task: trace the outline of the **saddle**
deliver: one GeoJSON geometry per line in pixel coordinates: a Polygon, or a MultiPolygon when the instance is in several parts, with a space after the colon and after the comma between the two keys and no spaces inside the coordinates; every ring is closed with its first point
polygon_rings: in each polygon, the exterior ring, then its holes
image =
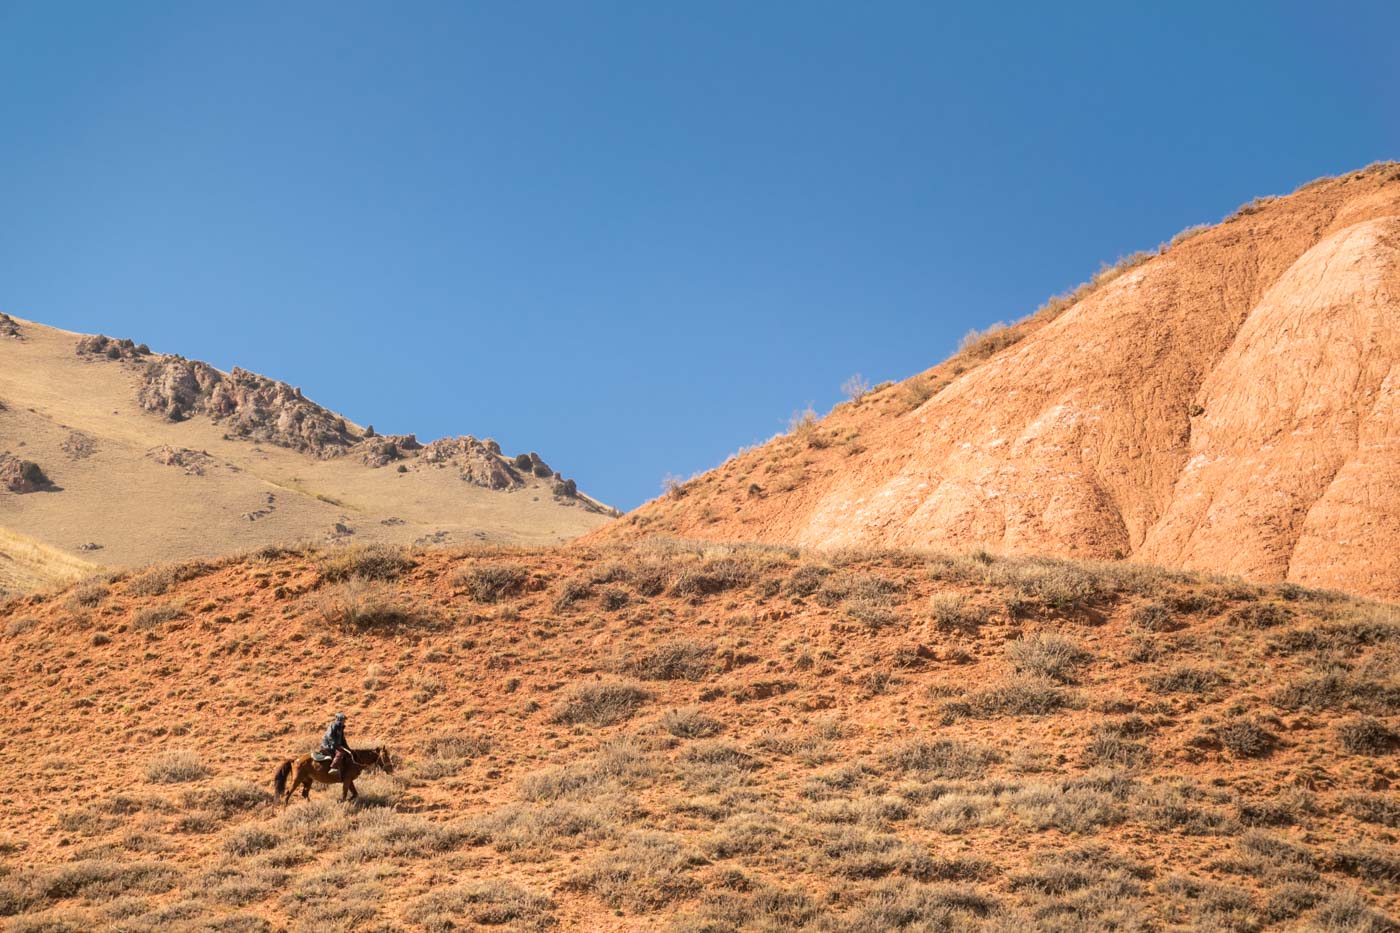
{"type": "Polygon", "coordinates": [[[333,755],[328,755],[318,750],[312,752],[312,759],[318,763],[325,763],[329,762],[333,759],[333,755]]]}

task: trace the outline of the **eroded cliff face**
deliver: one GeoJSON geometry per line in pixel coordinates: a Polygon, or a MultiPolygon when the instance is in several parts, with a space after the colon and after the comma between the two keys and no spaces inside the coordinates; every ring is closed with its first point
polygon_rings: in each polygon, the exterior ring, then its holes
{"type": "Polygon", "coordinates": [[[875,545],[961,547],[1106,559],[1125,558],[1397,597],[1400,588],[1400,499],[1395,493],[1400,464],[1400,409],[1394,389],[1400,352],[1400,172],[1391,165],[1307,186],[1291,196],[1256,205],[1130,269],[979,364],[954,361],[914,378],[942,386],[931,397],[911,406],[907,386],[893,386],[839,409],[814,427],[778,438],[642,509],[630,522],[602,535],[663,531],[690,536],[781,541],[817,546],[875,545]]]}

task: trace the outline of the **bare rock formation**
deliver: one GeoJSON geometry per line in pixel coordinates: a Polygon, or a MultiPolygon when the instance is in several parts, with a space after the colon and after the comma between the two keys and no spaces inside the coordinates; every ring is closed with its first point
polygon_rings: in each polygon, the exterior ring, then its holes
{"type": "Polygon", "coordinates": [[[149,364],[138,398],[142,407],[176,422],[200,413],[224,424],[230,436],[275,444],[324,458],[343,456],[358,440],[341,417],[305,398],[298,388],[236,367],[227,375],[202,362],[169,355],[149,364]]]}
{"type": "Polygon", "coordinates": [[[19,324],[15,319],[4,313],[0,313],[0,337],[19,339],[23,339],[22,331],[19,324]]]}
{"type": "Polygon", "coordinates": [[[378,468],[400,460],[423,448],[414,435],[378,435],[373,433],[373,427],[366,429],[364,438],[355,447],[356,456],[366,465],[378,468]]]}
{"type": "Polygon", "coordinates": [[[19,494],[24,494],[52,488],[52,484],[38,464],[15,457],[8,451],[0,452],[0,489],[19,494]]]}
{"type": "Polygon", "coordinates": [[[647,533],[826,546],[910,546],[1051,554],[1094,559],[1132,558],[1178,567],[1400,598],[1400,237],[1400,167],[1392,163],[1307,185],[1288,197],[1255,200],[1216,227],[1190,232],[1152,256],[1137,258],[1086,289],[901,385],[890,385],[742,455],[640,510],[630,522],[601,536],[647,533]]]}
{"type": "Polygon", "coordinates": [[[166,445],[160,445],[150,450],[147,455],[159,464],[180,469],[187,475],[202,476],[213,466],[214,460],[207,452],[166,445]]]}
{"type": "Polygon", "coordinates": [[[426,445],[421,454],[423,462],[442,467],[456,468],[464,481],[486,488],[499,490],[521,485],[523,481],[517,472],[499,453],[499,447],[494,452],[484,443],[471,436],[444,438],[426,445]]]}
{"type": "Polygon", "coordinates": [[[120,339],[110,338],[103,335],[92,335],[81,337],[76,346],[76,353],[80,356],[114,360],[136,361],[151,356],[151,351],[146,344],[137,344],[130,339],[120,339]]]}

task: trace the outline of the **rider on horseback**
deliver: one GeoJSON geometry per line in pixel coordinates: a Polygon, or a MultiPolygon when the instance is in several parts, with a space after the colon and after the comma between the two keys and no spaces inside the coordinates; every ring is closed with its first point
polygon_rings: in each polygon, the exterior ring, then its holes
{"type": "Polygon", "coordinates": [[[332,757],[331,764],[327,774],[333,777],[338,777],[348,751],[345,733],[345,725],[346,717],[344,713],[337,713],[322,739],[320,749],[321,754],[332,757]]]}

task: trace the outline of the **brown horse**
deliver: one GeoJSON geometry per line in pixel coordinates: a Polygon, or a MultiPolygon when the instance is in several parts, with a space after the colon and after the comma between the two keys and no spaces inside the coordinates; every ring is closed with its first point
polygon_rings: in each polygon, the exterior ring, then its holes
{"type": "Polygon", "coordinates": [[[308,798],[312,783],[331,784],[340,783],[342,787],[341,801],[352,800],[359,796],[353,781],[368,769],[378,768],[389,774],[393,774],[394,764],[388,748],[381,746],[372,750],[351,750],[350,759],[342,766],[339,778],[328,775],[330,761],[318,761],[310,754],[284,761],[277,770],[274,780],[276,794],[283,797],[284,807],[300,786],[304,800],[308,798]]]}

